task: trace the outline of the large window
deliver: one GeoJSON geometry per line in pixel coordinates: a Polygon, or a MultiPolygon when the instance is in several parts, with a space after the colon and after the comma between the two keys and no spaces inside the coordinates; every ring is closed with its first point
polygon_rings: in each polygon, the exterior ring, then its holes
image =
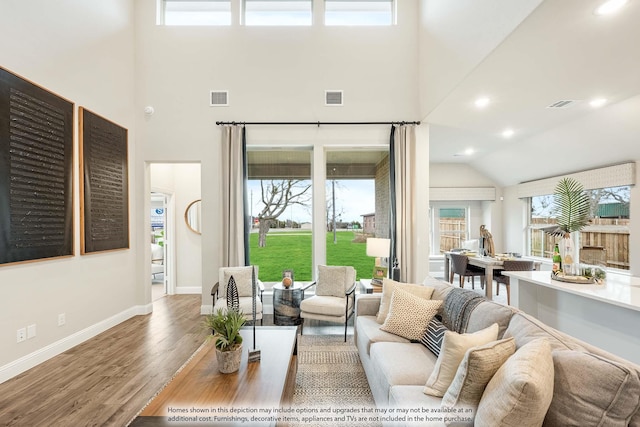
{"type": "Polygon", "coordinates": [[[465,241],[469,240],[470,236],[469,230],[470,226],[469,214],[470,208],[465,205],[444,205],[432,204],[430,209],[431,223],[431,237],[432,235],[431,250],[431,254],[441,254],[455,248],[462,248],[465,241]]]}
{"type": "Polygon", "coordinates": [[[162,0],[162,11],[160,23],[166,25],[189,25],[193,26],[204,25],[231,25],[231,15],[230,0],[199,0],[195,1],[173,0],[162,0]]]}
{"type": "Polygon", "coordinates": [[[394,0],[325,0],[325,25],[334,26],[356,26],[360,25],[377,26],[392,25],[394,22],[394,0]]]}
{"type": "Polygon", "coordinates": [[[356,269],[357,278],[372,277],[375,259],[366,255],[366,238],[371,237],[389,238],[389,159],[388,150],[370,149],[356,150],[334,150],[326,152],[326,216],[327,220],[326,253],[326,264],[331,265],[351,265],[356,269]]]}
{"type": "Polygon", "coordinates": [[[294,269],[295,280],[312,280],[312,234],[311,221],[312,217],[311,204],[312,189],[311,178],[311,149],[288,150],[270,149],[254,149],[248,148],[248,191],[249,213],[251,218],[250,247],[250,263],[259,266],[259,276],[262,281],[273,282],[281,280],[283,269],[294,269]]]}
{"type": "Polygon", "coordinates": [[[262,25],[267,26],[308,26],[312,25],[312,0],[244,0],[244,21],[245,25],[254,26],[258,26],[262,25]]]}
{"type": "MultiPolygon", "coordinates": [[[[630,186],[620,186],[591,190],[587,191],[591,200],[591,224],[582,229],[580,234],[581,260],[585,262],[602,263],[611,268],[624,269],[629,269],[629,235],[630,217],[629,213],[630,193],[630,186]]],[[[530,210],[528,232],[528,243],[529,255],[539,257],[548,258],[552,256],[554,246],[558,238],[545,233],[544,229],[556,223],[553,212],[553,195],[544,195],[529,198],[530,210]]]]}

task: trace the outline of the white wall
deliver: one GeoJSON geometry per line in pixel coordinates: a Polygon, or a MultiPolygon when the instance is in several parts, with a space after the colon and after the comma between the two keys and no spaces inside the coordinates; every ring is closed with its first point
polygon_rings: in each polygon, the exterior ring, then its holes
{"type": "MultiPolygon", "coordinates": [[[[88,2],[81,0],[61,0],[53,2],[46,0],[3,0],[0,6],[0,50],[1,66],[75,103],[76,112],[74,135],[77,135],[77,107],[82,106],[129,129],[129,166],[135,165],[136,132],[133,118],[134,98],[133,3],[127,0],[112,0],[108,2],[88,2]]],[[[0,266],[0,285],[2,292],[0,303],[0,382],[96,332],[131,315],[144,301],[139,298],[136,264],[136,225],[133,220],[138,214],[138,204],[133,196],[130,200],[131,225],[130,234],[131,249],[80,256],[80,243],[77,142],[75,137],[74,218],[74,257],[0,266]],[[36,324],[37,337],[16,344],[16,329],[36,324]],[[57,321],[59,313],[66,313],[66,324],[58,328],[57,321]]],[[[136,173],[129,173],[130,190],[137,188],[136,173]]]]}
{"type": "Polygon", "coordinates": [[[190,203],[201,198],[201,168],[199,163],[183,163],[173,164],[152,163],[150,167],[150,181],[152,191],[157,191],[172,195],[174,199],[175,236],[173,241],[169,241],[169,245],[174,245],[175,251],[175,259],[176,293],[200,293],[203,286],[202,275],[202,237],[188,228],[185,219],[185,212],[190,203]]]}
{"type": "MultiPolygon", "coordinates": [[[[235,25],[228,27],[167,27],[155,25],[156,13],[154,0],[136,0],[136,55],[139,162],[172,161],[199,161],[202,167],[203,230],[202,235],[203,279],[216,277],[223,249],[220,245],[220,175],[223,169],[219,159],[220,128],[215,125],[216,120],[234,121],[371,121],[414,120],[418,117],[417,84],[417,2],[398,2],[398,26],[369,28],[365,27],[247,27],[235,25]],[[209,107],[209,90],[228,90],[230,107],[209,107]],[[324,90],[344,90],[344,107],[324,107],[324,90]],[[141,113],[145,105],[152,105],[156,112],[148,118],[141,113]]],[[[248,144],[287,144],[321,147],[328,145],[375,145],[388,143],[388,126],[295,127],[270,127],[248,126],[248,144]]],[[[202,286],[202,306],[210,307],[209,285],[202,286]]],[[[144,192],[140,183],[139,194],[144,192]]]]}

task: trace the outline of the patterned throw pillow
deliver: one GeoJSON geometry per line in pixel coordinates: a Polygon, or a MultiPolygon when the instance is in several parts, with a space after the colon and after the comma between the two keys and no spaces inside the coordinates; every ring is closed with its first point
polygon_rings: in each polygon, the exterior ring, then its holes
{"type": "Polygon", "coordinates": [[[426,286],[415,284],[411,284],[399,282],[386,278],[383,279],[382,295],[378,313],[376,319],[378,323],[383,324],[388,314],[392,295],[394,290],[398,288],[413,294],[424,299],[430,299],[434,291],[433,287],[426,286]]]}
{"type": "Polygon", "coordinates": [[[444,326],[437,316],[432,318],[427,327],[424,333],[420,339],[420,342],[430,350],[435,356],[439,355],[445,333],[448,329],[444,326]]]}
{"type": "Polygon", "coordinates": [[[462,407],[476,409],[479,403],[486,386],[497,371],[510,356],[514,354],[516,347],[514,338],[508,338],[469,349],[460,364],[453,380],[442,400],[442,406],[450,408],[455,407],[462,407]]]}
{"type": "Polygon", "coordinates": [[[473,333],[459,334],[453,331],[446,330],[440,353],[436,362],[433,370],[423,390],[425,394],[439,397],[443,397],[455,377],[458,368],[467,350],[473,347],[483,345],[496,340],[499,330],[498,323],[494,324],[482,330],[473,333]]]}
{"type": "Polygon", "coordinates": [[[379,329],[405,338],[411,340],[419,340],[429,322],[435,315],[442,304],[442,300],[431,300],[423,299],[401,289],[396,289],[392,295],[389,313],[385,321],[379,329]]]}

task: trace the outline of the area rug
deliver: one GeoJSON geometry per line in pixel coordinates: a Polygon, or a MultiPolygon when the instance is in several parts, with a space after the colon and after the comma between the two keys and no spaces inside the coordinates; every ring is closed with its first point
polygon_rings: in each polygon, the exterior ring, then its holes
{"type": "Polygon", "coordinates": [[[353,342],[353,336],[349,336],[346,343],[343,335],[299,335],[298,348],[298,368],[292,406],[300,411],[303,416],[307,415],[307,420],[299,425],[312,426],[335,426],[346,425],[369,426],[376,427],[382,425],[375,420],[374,411],[375,403],[359,358],[357,349],[353,342]]]}

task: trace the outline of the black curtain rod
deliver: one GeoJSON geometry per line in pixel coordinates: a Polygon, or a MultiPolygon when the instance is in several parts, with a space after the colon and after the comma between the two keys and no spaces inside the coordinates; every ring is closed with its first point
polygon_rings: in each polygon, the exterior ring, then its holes
{"type": "Polygon", "coordinates": [[[239,122],[231,121],[233,122],[216,121],[216,125],[230,125],[234,126],[239,125],[314,125],[318,126],[325,125],[420,125],[420,121],[403,121],[381,122],[307,122],[239,122]]]}

